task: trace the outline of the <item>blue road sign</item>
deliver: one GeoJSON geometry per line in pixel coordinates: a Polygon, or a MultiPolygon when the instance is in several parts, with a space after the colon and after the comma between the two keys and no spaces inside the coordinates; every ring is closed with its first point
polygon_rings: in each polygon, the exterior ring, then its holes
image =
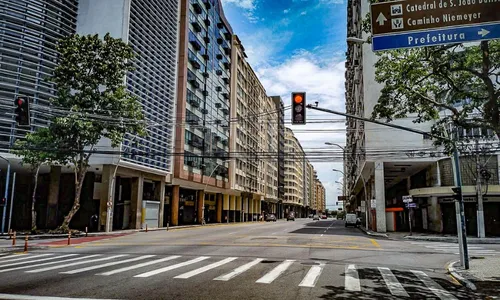
{"type": "Polygon", "coordinates": [[[406,207],[409,208],[416,208],[417,204],[416,206],[416,203],[405,203],[407,204],[406,207]]]}
{"type": "Polygon", "coordinates": [[[500,39],[500,22],[496,23],[484,24],[446,28],[436,30],[432,30],[409,32],[398,34],[389,34],[372,37],[372,45],[373,51],[378,51],[405,48],[412,48],[457,43],[462,43],[496,39],[500,39]]]}

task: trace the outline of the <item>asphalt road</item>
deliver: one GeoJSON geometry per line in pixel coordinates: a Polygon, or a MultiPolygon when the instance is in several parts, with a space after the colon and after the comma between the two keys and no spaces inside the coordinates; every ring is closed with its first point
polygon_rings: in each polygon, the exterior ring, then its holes
{"type": "MultiPolygon", "coordinates": [[[[445,264],[458,258],[452,247],[431,247],[439,244],[372,239],[355,228],[345,228],[342,220],[324,220],[299,219],[288,222],[226,224],[166,231],[152,231],[102,239],[73,239],[73,246],[68,246],[63,242],[41,242],[26,254],[0,254],[0,299],[39,299],[43,296],[75,298],[118,299],[363,299],[478,299],[478,297],[453,281],[445,272],[445,264]]],[[[494,249],[484,249],[489,256],[499,253],[494,249]]]]}

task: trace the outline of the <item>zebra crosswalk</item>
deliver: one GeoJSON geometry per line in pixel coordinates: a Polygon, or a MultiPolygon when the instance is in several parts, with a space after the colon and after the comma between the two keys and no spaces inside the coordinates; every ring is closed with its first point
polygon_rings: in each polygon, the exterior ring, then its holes
{"type": "MultiPolygon", "coordinates": [[[[426,242],[411,242],[411,244],[425,247],[426,248],[451,254],[459,255],[459,245],[456,243],[448,243],[426,242]]],[[[477,245],[468,245],[469,255],[482,256],[495,256],[500,254],[498,251],[491,249],[487,249],[481,246],[477,245]]]]}
{"type": "MultiPolygon", "coordinates": [[[[343,277],[344,289],[347,293],[361,292],[368,286],[367,281],[372,281],[384,284],[388,294],[398,297],[410,297],[412,293],[404,289],[409,287],[413,288],[415,283],[401,282],[397,279],[399,275],[387,267],[361,267],[354,264],[348,264],[341,270],[338,265],[320,261],[305,262],[291,259],[275,260],[268,260],[264,258],[218,257],[207,256],[191,257],[176,255],[165,256],[159,255],[105,254],[46,253],[40,254],[5,255],[0,257],[0,282],[2,278],[16,272],[21,272],[25,274],[46,274],[51,277],[55,272],[71,278],[72,275],[83,274],[90,276],[124,276],[131,279],[136,278],[167,277],[173,280],[188,280],[195,277],[223,284],[236,278],[240,282],[248,280],[257,285],[262,284],[272,284],[277,281],[303,288],[323,288],[333,283],[333,277],[343,277]],[[368,271],[380,277],[376,280],[362,273],[368,271]]],[[[425,289],[431,296],[441,299],[457,299],[448,291],[426,273],[420,270],[410,270],[406,273],[413,274],[414,280],[420,282],[421,286],[420,290],[425,289]]]]}

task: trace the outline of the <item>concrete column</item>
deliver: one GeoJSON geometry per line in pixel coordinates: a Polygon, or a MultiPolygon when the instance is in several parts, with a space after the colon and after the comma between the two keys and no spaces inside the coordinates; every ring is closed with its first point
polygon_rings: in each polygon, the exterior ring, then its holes
{"type": "Polygon", "coordinates": [[[202,224],[202,221],[204,217],[204,205],[205,195],[204,191],[200,190],[198,191],[197,212],[197,219],[199,224],[202,224]]]}
{"type": "Polygon", "coordinates": [[[171,224],[174,226],[178,226],[179,222],[179,211],[180,191],[180,186],[176,185],[178,186],[172,186],[172,196],[170,202],[172,203],[170,204],[171,210],[171,224]]]}
{"type": "Polygon", "coordinates": [[[240,222],[242,222],[243,218],[242,220],[241,212],[242,198],[241,196],[237,196],[235,200],[236,202],[235,211],[239,211],[240,213],[240,222]]]}
{"type": "Polygon", "coordinates": [[[160,196],[159,194],[160,198],[159,219],[159,222],[158,226],[159,228],[163,227],[164,221],[164,217],[165,191],[165,178],[161,178],[163,179],[160,182],[160,196]]]}
{"type": "Polygon", "coordinates": [[[223,208],[222,208],[224,212],[224,222],[229,222],[230,216],[230,196],[226,194],[223,194],[223,208]]]}
{"type": "Polygon", "coordinates": [[[384,233],[386,232],[386,223],[385,200],[385,190],[384,167],[384,161],[375,161],[375,185],[376,207],[376,222],[377,224],[376,231],[384,233]]]}
{"type": "Polygon", "coordinates": [[[50,227],[55,227],[58,225],[57,222],[58,202],[59,196],[60,181],[61,171],[61,166],[51,166],[50,173],[50,179],[48,199],[47,216],[47,227],[52,228],[50,227]]]}
{"type": "Polygon", "coordinates": [[[245,197],[243,200],[243,220],[244,222],[248,221],[247,214],[248,216],[248,199],[249,201],[248,197],[245,197]]]}
{"type": "Polygon", "coordinates": [[[443,225],[442,219],[441,208],[438,202],[438,198],[436,197],[430,197],[428,201],[430,205],[427,208],[429,230],[440,233],[442,230],[443,225]]]}
{"type": "MultiPolygon", "coordinates": [[[[100,193],[100,212],[99,219],[100,229],[105,230],[107,227],[107,203],[111,198],[114,206],[114,194],[111,190],[112,179],[115,166],[109,165],[104,165],[101,178],[102,178],[101,182],[100,193]]],[[[110,219],[110,225],[109,227],[112,231],[112,219],[110,219]]]]}
{"type": "Polygon", "coordinates": [[[216,196],[216,221],[217,223],[221,223],[222,221],[222,211],[223,199],[222,194],[218,193],[216,196]]]}
{"type": "Polygon", "coordinates": [[[132,229],[140,229],[142,226],[142,210],[143,194],[144,178],[142,174],[140,176],[132,179],[131,194],[131,212],[132,216],[131,219],[131,223],[132,229]]]}

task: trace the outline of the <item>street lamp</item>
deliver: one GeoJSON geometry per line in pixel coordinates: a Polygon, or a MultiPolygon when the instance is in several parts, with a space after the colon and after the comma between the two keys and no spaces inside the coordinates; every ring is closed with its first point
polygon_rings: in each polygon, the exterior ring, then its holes
{"type": "Polygon", "coordinates": [[[346,41],[349,42],[355,43],[362,44],[366,43],[367,41],[361,38],[355,37],[347,37],[346,41]]]}

